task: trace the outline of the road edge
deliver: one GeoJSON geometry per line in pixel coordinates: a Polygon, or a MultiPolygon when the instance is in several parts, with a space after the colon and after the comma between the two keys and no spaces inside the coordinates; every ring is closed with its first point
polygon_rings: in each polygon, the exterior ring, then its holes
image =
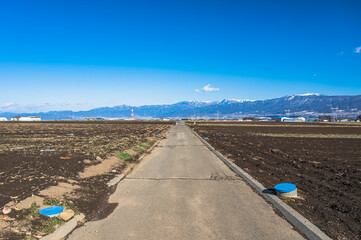
{"type": "Polygon", "coordinates": [[[65,237],[77,227],[78,223],[78,222],[82,221],[85,217],[85,215],[84,214],[81,214],[77,215],[72,219],[68,222],[63,225],[59,228],[55,230],[52,234],[48,235],[45,236],[40,239],[44,240],[56,240],[61,239],[65,237]]]}
{"type": "MultiPolygon", "coordinates": [[[[131,168],[129,170],[120,174],[116,176],[112,179],[109,182],[108,180],[107,186],[110,187],[111,187],[118,184],[119,182],[125,178],[127,178],[125,177],[135,169],[131,168]]],[[[156,146],[160,143],[162,139],[158,140],[148,149],[142,154],[141,155],[137,160],[139,162],[146,156],[152,152],[156,146]]],[[[165,135],[167,136],[173,129],[175,126],[175,124],[174,123],[167,131],[165,135]]]]}
{"type": "MultiPolygon", "coordinates": [[[[85,215],[81,213],[81,214],[77,215],[72,219],[68,222],[61,226],[52,233],[52,234],[44,236],[40,239],[45,240],[58,240],[62,239],[66,237],[78,226],[78,222],[82,221],[85,217],[85,215]]],[[[133,169],[129,169],[129,171],[120,174],[115,177],[109,181],[108,180],[107,186],[110,187],[116,185],[128,175],[133,169]]],[[[157,140],[150,148],[146,150],[146,152],[141,155],[137,160],[140,161],[148,154],[150,154],[154,149],[160,142],[162,140],[157,140]]],[[[167,131],[166,135],[168,135],[173,129],[175,125],[171,125],[173,126],[167,131]]]]}
{"type": "Polygon", "coordinates": [[[292,224],[302,233],[309,239],[314,240],[332,240],[327,235],[311,222],[285,203],[275,195],[270,193],[264,186],[251,176],[242,169],[235,164],[227,160],[223,155],[218,152],[206,141],[202,138],[194,131],[189,127],[187,125],[187,129],[189,130],[220,159],[232,170],[240,176],[254,189],[264,198],[268,201],[285,216],[286,219],[292,224]]]}
{"type": "MultiPolygon", "coordinates": [[[[107,186],[110,187],[111,187],[118,184],[119,182],[125,178],[128,174],[134,170],[135,169],[131,168],[129,170],[125,172],[118,175],[109,181],[108,180],[107,186]]],[[[160,140],[157,140],[150,148],[146,150],[146,152],[141,155],[141,156],[136,160],[140,162],[146,155],[151,153],[154,148],[159,144],[160,140]]]]}

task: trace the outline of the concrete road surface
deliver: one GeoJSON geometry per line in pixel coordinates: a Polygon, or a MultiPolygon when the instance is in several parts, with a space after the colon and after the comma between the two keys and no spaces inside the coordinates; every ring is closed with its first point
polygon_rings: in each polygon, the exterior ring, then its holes
{"type": "Polygon", "coordinates": [[[116,191],[110,198],[110,202],[120,203],[112,214],[105,219],[99,221],[87,222],[84,226],[77,229],[70,235],[69,239],[162,239],[287,239],[304,239],[288,222],[276,214],[270,205],[256,193],[241,179],[210,151],[183,125],[177,125],[168,136],[139,166],[134,172],[118,184],[116,191]]]}

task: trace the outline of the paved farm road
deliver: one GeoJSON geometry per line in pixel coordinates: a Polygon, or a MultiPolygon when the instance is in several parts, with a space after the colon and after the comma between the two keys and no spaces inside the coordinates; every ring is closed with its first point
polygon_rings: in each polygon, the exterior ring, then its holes
{"type": "Polygon", "coordinates": [[[70,235],[69,239],[172,239],[304,239],[301,235],[294,230],[288,222],[277,215],[269,204],[267,203],[210,151],[183,125],[177,125],[164,141],[141,163],[138,169],[118,184],[116,191],[111,197],[110,202],[120,203],[113,213],[103,220],[86,223],[83,227],[77,229],[70,235]]]}

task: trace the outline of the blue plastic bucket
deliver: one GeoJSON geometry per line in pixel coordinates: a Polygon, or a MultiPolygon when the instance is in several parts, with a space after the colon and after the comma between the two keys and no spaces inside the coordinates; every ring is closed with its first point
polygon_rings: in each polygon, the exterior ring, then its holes
{"type": "Polygon", "coordinates": [[[277,194],[277,196],[284,197],[297,197],[297,188],[295,184],[289,183],[282,183],[275,185],[275,189],[277,194]]]}
{"type": "Polygon", "coordinates": [[[63,212],[64,208],[61,206],[53,206],[51,207],[50,207],[39,210],[39,213],[46,216],[50,216],[58,214],[62,212],[63,212]]]}

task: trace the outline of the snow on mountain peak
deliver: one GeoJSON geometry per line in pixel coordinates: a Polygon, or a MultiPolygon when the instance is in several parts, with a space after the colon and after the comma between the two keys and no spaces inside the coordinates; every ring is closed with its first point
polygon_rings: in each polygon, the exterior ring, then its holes
{"type": "Polygon", "coordinates": [[[297,95],[298,97],[302,96],[300,97],[313,96],[321,96],[321,94],[317,93],[304,93],[306,94],[301,94],[291,95],[285,96],[289,99],[287,100],[291,100],[294,99],[297,95]]]}
{"type": "Polygon", "coordinates": [[[221,102],[239,103],[248,102],[253,102],[256,100],[241,99],[225,99],[221,102]]]}
{"type": "Polygon", "coordinates": [[[215,102],[213,101],[205,101],[191,100],[187,100],[189,101],[185,101],[183,102],[194,103],[206,103],[207,104],[215,102]]]}
{"type": "Polygon", "coordinates": [[[322,94],[316,93],[306,93],[304,94],[298,94],[294,96],[319,96],[322,94]]]}

